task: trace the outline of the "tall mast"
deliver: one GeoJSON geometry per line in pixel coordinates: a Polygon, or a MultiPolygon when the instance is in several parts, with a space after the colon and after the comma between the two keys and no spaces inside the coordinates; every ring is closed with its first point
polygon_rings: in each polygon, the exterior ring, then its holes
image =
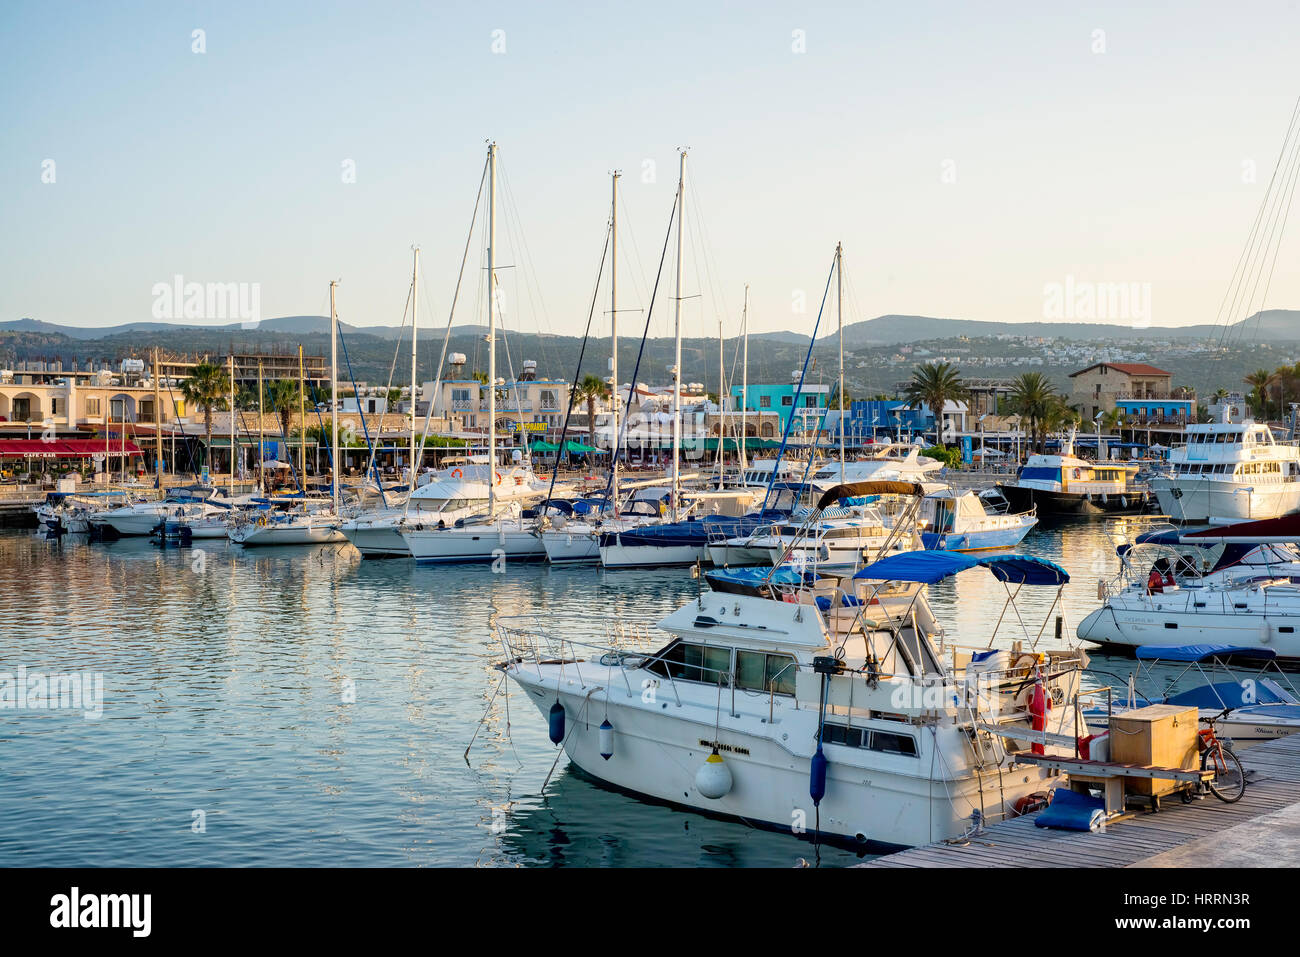
{"type": "Polygon", "coordinates": [[[158,348],[153,349],[153,399],[155,442],[155,462],[154,469],[157,489],[161,490],[162,474],[162,447],[161,424],[162,420],[159,387],[159,373],[158,348]]]}
{"type": "Polygon", "coordinates": [[[263,494],[267,492],[264,473],[264,462],[265,458],[263,418],[264,414],[263,403],[264,398],[263,365],[261,358],[258,359],[258,412],[259,416],[258,425],[259,444],[258,457],[259,464],[258,471],[258,477],[259,485],[263,494]]]}
{"type": "Polygon", "coordinates": [[[416,441],[415,434],[416,424],[417,352],[418,300],[419,249],[417,245],[414,249],[414,257],[412,287],[411,394],[410,475],[410,493],[415,492],[417,480],[416,467],[416,441]]]}
{"type": "Polygon", "coordinates": [[[495,342],[496,320],[495,274],[496,212],[495,208],[496,190],[496,144],[492,143],[488,146],[489,172],[488,303],[489,330],[487,340],[489,356],[488,389],[489,457],[487,479],[489,491],[489,516],[493,513],[495,506],[496,440],[495,415],[496,411],[495,392],[496,370],[495,342]]]}
{"type": "MultiPolygon", "coordinates": [[[[617,302],[617,225],[618,181],[621,175],[617,170],[612,173],[610,306],[611,318],[611,360],[610,364],[612,383],[612,429],[611,498],[616,511],[618,499],[618,467],[620,404],[618,365],[617,302]]],[[[592,444],[595,444],[595,425],[592,421],[592,444]]]]}
{"type": "Polygon", "coordinates": [[[232,342],[231,353],[229,357],[230,371],[230,393],[229,416],[230,451],[230,474],[228,480],[228,494],[233,498],[234,492],[235,457],[236,453],[235,409],[236,399],[234,351],[232,342]]]}
{"type": "Polygon", "coordinates": [[[747,424],[746,420],[747,400],[748,343],[747,308],[749,285],[746,283],[742,316],[743,348],[742,392],[741,397],[741,428],[740,465],[742,470],[747,467],[747,424]]]}
{"type": "Polygon", "coordinates": [[[672,507],[672,520],[677,521],[679,517],[680,479],[680,454],[681,432],[680,395],[682,351],[681,311],[682,295],[682,264],[684,229],[684,181],[687,153],[683,149],[680,154],[679,182],[675,313],[675,362],[673,374],[673,418],[671,499],[672,507]]]}
{"type": "Polygon", "coordinates": [[[306,491],[305,476],[305,431],[306,427],[305,410],[305,396],[303,350],[301,343],[298,348],[299,386],[299,428],[300,440],[299,469],[298,473],[300,489],[305,495],[306,491]]]}
{"type": "Polygon", "coordinates": [[[719,421],[719,439],[717,465],[718,469],[718,486],[720,491],[724,485],[724,459],[726,428],[725,423],[724,387],[725,383],[724,358],[724,340],[723,317],[719,314],[719,387],[718,391],[719,421]]]}
{"type": "Polygon", "coordinates": [[[338,514],[340,510],[339,489],[339,445],[338,422],[337,381],[337,345],[338,323],[336,305],[336,291],[337,281],[330,281],[331,334],[331,386],[330,390],[331,406],[331,461],[332,495],[334,514],[338,514]]]}
{"type": "Polygon", "coordinates": [[[838,384],[837,390],[839,398],[839,454],[841,470],[840,480],[845,482],[845,445],[844,422],[844,348],[842,310],[842,244],[837,243],[836,254],[837,300],[837,310],[839,349],[839,361],[838,384]]]}

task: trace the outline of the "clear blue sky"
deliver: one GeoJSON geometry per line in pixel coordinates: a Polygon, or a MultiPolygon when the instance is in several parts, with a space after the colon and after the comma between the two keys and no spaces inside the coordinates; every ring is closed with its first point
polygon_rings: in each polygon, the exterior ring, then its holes
{"type": "MultiPolygon", "coordinates": [[[[580,333],[599,257],[612,168],[624,169],[624,299],[629,309],[644,304],[630,244],[651,273],[673,199],[677,147],[685,144],[706,242],[691,243],[686,331],[714,335],[720,308],[734,332],[745,282],[750,283],[752,329],[809,331],[836,240],[845,243],[852,320],[898,312],[1009,321],[1042,319],[1045,283],[1076,280],[1151,283],[1154,324],[1211,322],[1268,179],[1299,86],[1294,43],[1300,12],[1295,2],[1230,4],[859,3],[447,4],[411,3],[8,3],[0,11],[0,316],[99,326],[151,318],[152,285],[180,274],[195,282],[260,282],[263,317],[325,312],[328,279],[341,276],[340,313],[353,324],[398,323],[405,300],[413,241],[424,248],[423,325],[444,322],[488,136],[497,140],[545,309],[529,305],[523,270],[504,280],[518,329],[580,333]],[[809,313],[792,314],[792,295],[804,289],[809,313]],[[206,53],[191,52],[193,29],[206,31],[206,53]],[[356,161],[356,183],[341,182],[341,163],[356,161]],[[1256,183],[1241,181],[1245,160],[1259,164],[1256,183]],[[792,52],[793,30],[806,31],[806,53],[792,52]],[[56,182],[41,183],[44,160],[55,160],[56,182]],[[644,161],[657,164],[657,181],[642,183],[644,161]],[[505,53],[493,53],[493,30],[505,31],[505,53]],[[1094,30],[1105,30],[1105,53],[1093,53],[1094,30]]],[[[1295,241],[1285,244],[1268,305],[1300,306],[1295,241]]],[[[504,237],[503,259],[522,263],[522,248],[504,237]]]]}

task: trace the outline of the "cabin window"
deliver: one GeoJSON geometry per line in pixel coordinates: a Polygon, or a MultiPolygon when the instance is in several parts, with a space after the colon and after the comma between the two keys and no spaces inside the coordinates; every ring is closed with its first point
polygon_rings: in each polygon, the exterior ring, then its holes
{"type": "Polygon", "coordinates": [[[870,750],[913,757],[917,756],[916,740],[910,735],[872,730],[870,734],[870,738],[868,746],[870,750]]]}
{"type": "Polygon", "coordinates": [[[750,651],[736,650],[736,685],[739,689],[766,692],[771,691],[780,694],[793,695],[795,690],[795,673],[793,656],[750,651]]]}
{"type": "Polygon", "coordinates": [[[914,737],[907,734],[852,727],[826,722],[822,730],[822,740],[824,744],[836,744],[848,747],[863,748],[884,753],[913,757],[917,756],[917,746],[914,737]]]}
{"type": "Polygon", "coordinates": [[[679,641],[675,641],[647,668],[652,672],[679,680],[708,683],[725,683],[725,677],[731,667],[731,649],[679,641]]]}

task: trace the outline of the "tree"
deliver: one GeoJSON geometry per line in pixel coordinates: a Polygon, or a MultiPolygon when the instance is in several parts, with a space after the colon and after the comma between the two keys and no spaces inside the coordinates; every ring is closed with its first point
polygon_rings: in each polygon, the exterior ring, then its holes
{"type": "Polygon", "coordinates": [[[1272,376],[1265,369],[1259,369],[1244,378],[1242,383],[1250,387],[1247,398],[1252,414],[1262,419],[1267,417],[1267,390],[1272,376]]]}
{"type": "Polygon", "coordinates": [[[1029,420],[1030,426],[1031,446],[1042,452],[1042,438],[1040,430],[1044,420],[1050,413],[1054,404],[1059,398],[1054,387],[1043,374],[1035,372],[1022,373],[1014,382],[1008,403],[1014,412],[1029,420]]]}
{"type": "Polygon", "coordinates": [[[916,368],[905,392],[907,399],[914,404],[924,402],[934,414],[937,445],[942,443],[943,410],[948,401],[956,401],[966,395],[959,373],[952,365],[946,362],[922,364],[916,368]]]}
{"type": "Polygon", "coordinates": [[[206,437],[206,466],[211,472],[212,420],[213,409],[223,409],[228,406],[226,390],[228,383],[225,371],[219,366],[206,362],[202,362],[195,366],[190,376],[181,385],[182,394],[186,402],[202,409],[204,413],[206,437]]]}
{"type": "Polygon", "coordinates": [[[287,441],[292,414],[299,407],[300,395],[297,382],[281,379],[265,383],[264,388],[263,406],[265,410],[276,414],[280,417],[281,433],[287,441]]]}
{"type": "Polygon", "coordinates": [[[609,387],[604,380],[594,374],[586,374],[574,388],[573,393],[574,399],[586,402],[589,427],[591,431],[591,440],[594,445],[595,438],[595,404],[597,400],[607,397],[610,393],[609,387]]]}

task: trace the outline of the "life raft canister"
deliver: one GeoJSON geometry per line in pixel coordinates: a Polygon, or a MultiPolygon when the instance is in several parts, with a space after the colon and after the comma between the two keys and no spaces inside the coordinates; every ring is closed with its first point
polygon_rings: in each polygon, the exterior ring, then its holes
{"type": "MultiPolygon", "coordinates": [[[[1047,713],[1051,707],[1051,701],[1040,674],[1029,699],[1028,707],[1031,717],[1031,728],[1036,731],[1045,731],[1047,724],[1047,713]]],[[[1041,755],[1045,754],[1045,744],[1034,742],[1031,748],[1033,754],[1041,755]]]]}

